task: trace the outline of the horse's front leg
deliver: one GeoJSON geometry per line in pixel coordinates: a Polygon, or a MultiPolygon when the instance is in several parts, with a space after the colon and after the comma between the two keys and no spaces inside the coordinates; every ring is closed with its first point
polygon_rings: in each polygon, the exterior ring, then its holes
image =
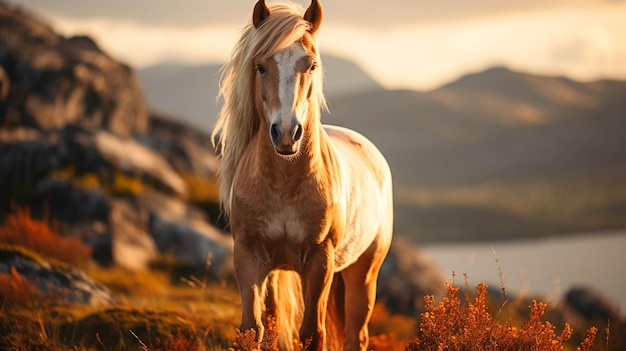
{"type": "Polygon", "coordinates": [[[262,340],[264,331],[262,320],[262,311],[265,293],[265,281],[269,271],[266,265],[261,262],[246,240],[237,239],[242,237],[235,236],[234,245],[234,263],[235,273],[241,298],[242,312],[241,322],[239,328],[240,334],[238,337],[238,343],[243,347],[245,333],[252,329],[256,334],[255,340],[258,348],[258,343],[262,340]]]}
{"type": "Polygon", "coordinates": [[[360,257],[356,262],[341,272],[341,279],[343,279],[345,286],[345,302],[344,351],[366,351],[369,341],[368,324],[375,304],[377,279],[379,270],[386,255],[389,246],[388,243],[380,243],[376,240],[360,257]]]}
{"type": "Polygon", "coordinates": [[[304,312],[303,321],[300,330],[300,340],[307,349],[311,351],[317,351],[322,350],[324,343],[326,310],[334,269],[334,247],[327,241],[318,246],[310,253],[301,273],[305,308],[304,312]]]}

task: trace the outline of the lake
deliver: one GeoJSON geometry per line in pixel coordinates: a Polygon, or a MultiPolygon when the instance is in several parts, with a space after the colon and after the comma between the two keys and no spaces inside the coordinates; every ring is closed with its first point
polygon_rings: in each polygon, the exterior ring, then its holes
{"type": "Polygon", "coordinates": [[[502,272],[506,289],[509,294],[524,294],[528,296],[541,295],[541,301],[548,303],[559,301],[572,286],[585,286],[593,288],[620,305],[623,314],[626,306],[626,231],[613,232],[564,235],[537,240],[528,240],[435,244],[423,245],[422,249],[437,263],[448,280],[452,280],[452,270],[456,273],[455,283],[459,286],[464,286],[463,273],[468,273],[470,286],[475,287],[478,282],[483,282],[494,288],[500,288],[498,265],[502,272]],[[499,263],[495,261],[492,245],[499,263]]]}

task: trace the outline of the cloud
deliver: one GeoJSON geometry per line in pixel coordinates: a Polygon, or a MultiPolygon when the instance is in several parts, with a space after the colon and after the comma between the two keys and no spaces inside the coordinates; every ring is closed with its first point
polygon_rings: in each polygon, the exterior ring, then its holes
{"type": "MultiPolygon", "coordinates": [[[[588,80],[603,77],[626,78],[626,20],[626,3],[594,0],[479,0],[463,1],[445,0],[434,2],[404,0],[362,1],[360,7],[355,6],[356,0],[323,1],[328,15],[320,34],[322,52],[336,54],[354,60],[381,83],[390,88],[432,89],[470,71],[482,70],[494,65],[505,65],[518,70],[541,74],[566,75],[576,79],[588,80]],[[429,13],[440,13],[438,20],[410,20],[422,17],[429,13]],[[394,26],[381,26],[385,22],[394,22],[394,26]]],[[[39,0],[25,0],[21,3],[45,4],[38,12],[55,6],[57,12],[64,4],[75,4],[74,15],[47,15],[54,27],[67,35],[82,34],[92,35],[102,48],[123,61],[135,66],[145,66],[167,60],[195,63],[222,62],[228,58],[254,1],[234,1],[188,0],[184,11],[199,12],[190,17],[186,25],[175,25],[181,9],[173,10],[165,23],[155,20],[142,22],[133,14],[141,9],[155,18],[168,17],[159,13],[172,6],[171,0],[136,0],[123,7],[121,0],[111,0],[105,3],[70,0],[59,1],[39,0]],[[76,19],[76,14],[88,10],[86,5],[103,6],[101,11],[90,10],[94,15],[76,19]],[[127,10],[125,17],[113,17],[114,11],[127,10]],[[216,16],[223,18],[208,21],[216,16]]]]}
{"type": "MultiPolygon", "coordinates": [[[[426,0],[322,0],[328,22],[368,29],[386,29],[396,27],[473,19],[558,8],[569,8],[577,6],[591,6],[603,3],[596,0],[473,0],[460,1],[456,0],[442,0],[438,1],[426,0]]],[[[56,1],[44,0],[11,0],[45,15],[85,20],[106,18],[145,25],[174,26],[186,28],[202,26],[244,25],[251,15],[255,0],[243,1],[187,0],[180,2],[168,0],[113,0],[101,1],[67,0],[56,1]]],[[[295,0],[306,7],[311,2],[307,0],[295,0]]]]}
{"type": "Polygon", "coordinates": [[[113,0],[101,1],[67,0],[54,1],[46,0],[9,0],[10,2],[24,6],[28,9],[42,15],[49,17],[61,17],[72,20],[80,20],[85,21],[99,19],[107,19],[113,21],[128,22],[143,26],[165,26],[186,28],[211,25],[216,26],[237,23],[247,20],[248,15],[252,10],[253,2],[239,1],[191,0],[178,1],[164,0],[113,0]]]}
{"type": "Polygon", "coordinates": [[[138,25],[132,22],[122,22],[105,19],[99,19],[79,20],[56,17],[53,22],[55,29],[67,36],[78,34],[85,34],[93,38],[103,50],[123,61],[136,67],[143,67],[167,61],[195,64],[213,62],[225,62],[229,57],[231,50],[239,35],[239,29],[225,26],[199,26],[192,28],[167,27],[138,25]]]}
{"type": "Polygon", "coordinates": [[[387,87],[429,89],[434,88],[470,71],[477,71],[496,65],[504,65],[518,70],[547,75],[563,75],[582,80],[591,80],[601,78],[626,78],[626,39],[622,33],[626,33],[626,4],[618,7],[578,8],[527,13],[495,17],[481,20],[473,20],[405,27],[387,31],[372,31],[364,33],[349,27],[327,29],[333,31],[332,40],[322,38],[322,44],[332,51],[355,60],[387,87]]]}

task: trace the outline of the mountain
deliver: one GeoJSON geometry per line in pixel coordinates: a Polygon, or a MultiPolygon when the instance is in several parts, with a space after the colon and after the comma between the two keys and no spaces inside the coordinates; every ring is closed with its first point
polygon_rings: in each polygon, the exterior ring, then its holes
{"type": "Polygon", "coordinates": [[[504,178],[538,175],[555,172],[588,170],[592,168],[626,164],[626,155],[620,151],[626,149],[626,115],[626,82],[606,81],[583,83],[560,77],[545,77],[514,72],[505,68],[496,68],[470,75],[430,92],[400,91],[369,92],[356,94],[330,101],[331,115],[326,117],[326,121],[356,129],[372,139],[390,159],[396,180],[403,183],[441,184],[496,180],[504,178]]]}
{"type": "Polygon", "coordinates": [[[146,100],[153,110],[172,115],[181,117],[193,126],[205,131],[211,130],[219,112],[217,100],[219,81],[219,65],[203,65],[191,66],[176,64],[162,64],[137,70],[138,75],[142,83],[146,100]]]}

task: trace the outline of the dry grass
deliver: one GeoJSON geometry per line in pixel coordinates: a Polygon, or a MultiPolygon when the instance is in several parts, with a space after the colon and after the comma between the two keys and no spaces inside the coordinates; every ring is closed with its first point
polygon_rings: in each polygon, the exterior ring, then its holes
{"type": "MultiPolygon", "coordinates": [[[[74,304],[62,304],[51,298],[47,299],[15,273],[0,275],[0,350],[48,350],[52,351],[79,350],[139,350],[144,351],[227,350],[235,336],[236,321],[239,313],[238,297],[234,289],[212,284],[207,285],[204,291],[181,284],[171,285],[168,278],[159,273],[147,272],[131,274],[116,268],[111,271],[104,269],[93,275],[118,279],[118,283],[114,286],[122,305],[98,308],[74,304]],[[147,291],[141,288],[150,284],[155,285],[147,291]]],[[[89,273],[94,273],[98,268],[91,268],[89,273]]]]}
{"type": "MultiPolygon", "coordinates": [[[[9,272],[0,273],[0,350],[96,350],[187,351],[220,350],[254,350],[258,348],[255,341],[256,335],[251,331],[236,332],[235,326],[239,316],[239,299],[233,287],[212,283],[193,277],[183,279],[187,284],[172,282],[171,275],[164,271],[131,272],[118,268],[89,267],[89,275],[104,283],[117,294],[123,305],[100,309],[76,305],[61,305],[41,295],[32,282],[27,281],[12,267],[9,272]]],[[[411,351],[434,350],[465,351],[515,350],[542,351],[572,350],[589,351],[594,350],[596,328],[590,328],[583,336],[577,335],[567,323],[558,333],[556,325],[544,320],[547,305],[533,300],[526,316],[511,315],[507,321],[502,321],[502,305],[490,308],[486,284],[479,284],[474,294],[468,288],[463,300],[459,288],[448,284],[447,296],[436,304],[433,296],[425,296],[426,310],[418,320],[406,316],[390,315],[382,303],[376,304],[370,324],[370,351],[411,351]]],[[[6,217],[0,229],[0,241],[23,246],[49,257],[75,264],[83,263],[89,256],[89,249],[77,240],[60,237],[49,221],[32,219],[29,208],[12,205],[13,212],[6,217]]],[[[270,320],[261,346],[262,350],[276,350],[277,335],[270,320]]],[[[304,351],[307,347],[295,341],[296,345],[304,351]]]]}
{"type": "MultiPolygon", "coordinates": [[[[234,334],[239,310],[236,291],[232,288],[209,285],[204,292],[197,288],[181,285],[171,287],[163,277],[150,277],[155,273],[146,272],[144,278],[159,285],[151,292],[133,291],[123,298],[124,306],[96,309],[83,306],[60,306],[23,303],[24,294],[14,294],[10,301],[5,297],[0,316],[0,350],[140,350],[144,351],[219,350],[256,350],[255,334],[251,331],[234,334]]],[[[379,351],[464,350],[513,350],[544,351],[571,350],[590,351],[594,349],[596,328],[589,329],[584,339],[575,346],[571,339],[573,331],[566,323],[558,332],[555,325],[545,320],[546,304],[535,301],[529,306],[529,315],[525,321],[516,325],[511,321],[499,322],[489,305],[486,285],[479,284],[473,298],[468,291],[463,300],[458,288],[448,284],[448,295],[437,304],[432,296],[426,296],[426,310],[418,321],[405,316],[390,315],[381,303],[376,306],[370,326],[371,336],[369,350],[379,351]]],[[[276,335],[270,322],[261,350],[276,350],[276,335]]],[[[7,283],[17,291],[30,291],[14,273],[7,283]]],[[[127,282],[128,286],[138,287],[137,283],[127,282]]],[[[137,276],[127,280],[142,279],[137,276]]],[[[119,291],[129,291],[127,287],[119,291]]]]}

